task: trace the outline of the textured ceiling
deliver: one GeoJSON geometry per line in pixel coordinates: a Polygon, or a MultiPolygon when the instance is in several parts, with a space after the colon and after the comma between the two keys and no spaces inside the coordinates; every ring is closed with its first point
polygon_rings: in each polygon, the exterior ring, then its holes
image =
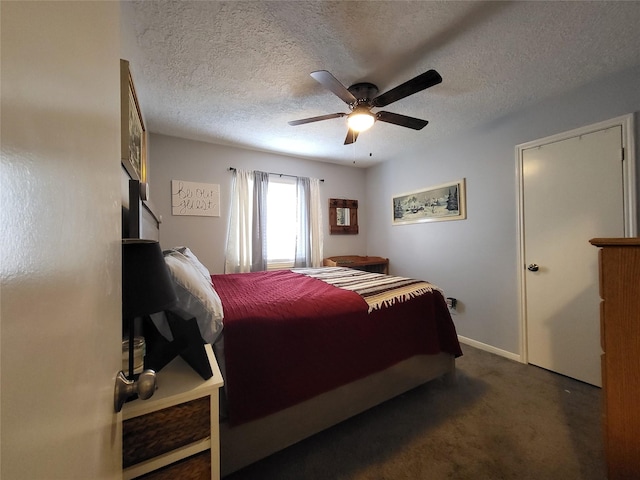
{"type": "Polygon", "coordinates": [[[495,119],[610,74],[640,64],[640,2],[569,2],[291,1],[146,1],[122,2],[126,34],[137,45],[129,60],[148,131],[210,142],[363,167],[398,156],[402,152],[423,150],[441,138],[495,119]],[[440,72],[444,82],[387,106],[384,110],[430,120],[421,132],[378,122],[352,145],[343,145],[347,130],[345,117],[292,127],[287,121],[350,110],[347,105],[308,75],[314,70],[328,70],[345,86],[364,81],[376,84],[382,93],[431,68],[440,72]]]}

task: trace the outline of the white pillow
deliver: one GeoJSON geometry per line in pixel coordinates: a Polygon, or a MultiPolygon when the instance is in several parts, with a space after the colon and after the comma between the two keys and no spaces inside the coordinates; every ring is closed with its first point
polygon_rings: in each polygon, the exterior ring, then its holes
{"type": "MultiPolygon", "coordinates": [[[[224,313],[220,298],[211,283],[211,279],[198,269],[188,257],[175,250],[164,251],[164,258],[172,278],[178,299],[175,306],[196,318],[202,337],[206,343],[213,344],[222,331],[224,313]]],[[[169,327],[163,314],[153,314],[152,318],[161,334],[170,340],[173,340],[169,327]]]]}
{"type": "Polygon", "coordinates": [[[209,271],[205,265],[201,263],[194,253],[187,247],[182,246],[178,246],[171,249],[168,251],[176,251],[180,253],[186,257],[192,264],[207,280],[212,285],[211,275],[209,271]]]}

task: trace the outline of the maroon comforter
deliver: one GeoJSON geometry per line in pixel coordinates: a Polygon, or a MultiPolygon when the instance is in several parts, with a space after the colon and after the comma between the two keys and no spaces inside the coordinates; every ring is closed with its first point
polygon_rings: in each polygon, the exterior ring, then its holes
{"type": "Polygon", "coordinates": [[[383,369],[416,354],[434,354],[442,351],[461,356],[455,329],[442,295],[437,291],[368,313],[367,303],[356,293],[338,288],[316,279],[286,270],[280,271],[219,275],[211,276],[224,308],[224,337],[226,372],[225,383],[230,424],[235,425],[264,416],[383,369]]]}

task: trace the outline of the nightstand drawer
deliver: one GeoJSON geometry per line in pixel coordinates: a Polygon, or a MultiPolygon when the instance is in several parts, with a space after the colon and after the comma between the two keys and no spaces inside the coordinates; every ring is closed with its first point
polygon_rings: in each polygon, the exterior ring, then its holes
{"type": "Polygon", "coordinates": [[[210,405],[211,401],[209,395],[197,399],[140,416],[129,419],[123,422],[123,468],[128,467],[206,438],[210,436],[211,420],[210,405]]]}
{"type": "Polygon", "coordinates": [[[136,480],[174,480],[179,479],[202,480],[211,478],[211,452],[208,450],[192,456],[163,468],[137,478],[136,480]]]}

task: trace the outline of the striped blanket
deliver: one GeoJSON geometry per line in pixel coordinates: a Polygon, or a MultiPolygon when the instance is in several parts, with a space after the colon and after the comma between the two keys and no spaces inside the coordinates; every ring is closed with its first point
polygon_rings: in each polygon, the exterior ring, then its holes
{"type": "Polygon", "coordinates": [[[401,277],[368,272],[342,267],[324,267],[320,268],[297,268],[292,271],[320,280],[337,287],[358,293],[365,300],[369,307],[369,312],[386,306],[390,306],[397,302],[402,302],[435,290],[442,292],[440,288],[425,281],[401,277]]]}

